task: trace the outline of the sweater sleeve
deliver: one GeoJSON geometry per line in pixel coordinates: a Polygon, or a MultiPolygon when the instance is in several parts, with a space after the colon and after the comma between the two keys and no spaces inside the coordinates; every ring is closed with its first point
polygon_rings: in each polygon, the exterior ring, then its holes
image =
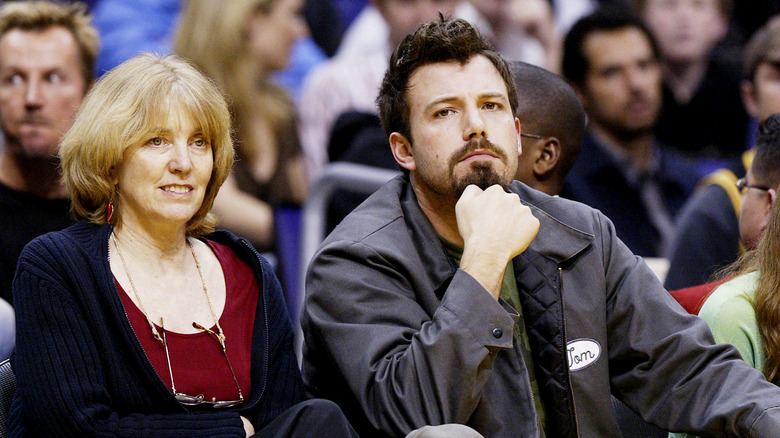
{"type": "MultiPolygon", "coordinates": [[[[73,256],[55,245],[44,245],[39,242],[28,246],[22,255],[13,288],[16,301],[18,345],[12,364],[18,383],[15,405],[21,404],[21,420],[28,436],[115,436],[138,437],[246,436],[237,412],[184,412],[171,397],[168,401],[147,387],[133,382],[131,377],[118,384],[123,393],[109,393],[104,364],[122,359],[115,349],[102,348],[97,339],[109,336],[107,327],[96,327],[89,313],[98,311],[99,307],[90,299],[77,300],[76,291],[84,293],[85,284],[80,284],[86,275],[71,275],[75,272],[82,272],[90,265],[85,261],[62,259],[73,256]],[[144,412],[135,411],[136,406],[143,406],[144,412]]],[[[17,429],[15,433],[22,436],[22,431],[17,429]]]]}

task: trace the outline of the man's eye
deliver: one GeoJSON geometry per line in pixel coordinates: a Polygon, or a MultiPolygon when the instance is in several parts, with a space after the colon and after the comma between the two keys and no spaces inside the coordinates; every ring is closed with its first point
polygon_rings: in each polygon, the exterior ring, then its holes
{"type": "Polygon", "coordinates": [[[57,83],[61,81],[61,77],[59,73],[51,73],[46,76],[46,80],[51,83],[57,83]]]}
{"type": "Polygon", "coordinates": [[[486,109],[491,110],[498,109],[499,107],[500,106],[496,103],[492,102],[486,102],[484,106],[486,109]]]}
{"type": "Polygon", "coordinates": [[[16,85],[22,83],[23,81],[22,75],[17,73],[10,76],[5,79],[5,82],[12,85],[16,85]]]}
{"type": "Polygon", "coordinates": [[[436,117],[445,117],[451,114],[453,112],[449,109],[442,109],[436,112],[436,117]]]}

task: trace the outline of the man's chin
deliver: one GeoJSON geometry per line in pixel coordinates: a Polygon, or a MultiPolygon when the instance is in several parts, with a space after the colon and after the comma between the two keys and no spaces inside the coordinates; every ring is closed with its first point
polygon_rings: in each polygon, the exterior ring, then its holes
{"type": "Polygon", "coordinates": [[[22,138],[18,144],[21,145],[18,152],[26,158],[33,159],[51,161],[57,161],[58,148],[57,147],[57,141],[53,141],[48,138],[29,137],[27,138],[22,138]]]}
{"type": "Polygon", "coordinates": [[[493,185],[499,185],[506,190],[511,183],[511,179],[504,178],[489,165],[487,166],[472,166],[468,173],[459,177],[453,178],[453,192],[458,199],[468,186],[473,184],[483,190],[493,185]]]}

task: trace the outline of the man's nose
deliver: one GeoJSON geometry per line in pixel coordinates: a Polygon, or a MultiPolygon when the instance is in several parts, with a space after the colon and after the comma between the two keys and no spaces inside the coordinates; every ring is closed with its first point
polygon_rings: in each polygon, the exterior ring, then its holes
{"type": "Polygon", "coordinates": [[[487,137],[485,121],[482,114],[477,107],[466,111],[466,124],[464,132],[464,140],[468,140],[474,138],[483,137],[487,137]]]}
{"type": "Polygon", "coordinates": [[[29,108],[33,108],[40,107],[42,104],[43,95],[40,82],[32,78],[28,83],[25,90],[25,106],[29,108]]]}

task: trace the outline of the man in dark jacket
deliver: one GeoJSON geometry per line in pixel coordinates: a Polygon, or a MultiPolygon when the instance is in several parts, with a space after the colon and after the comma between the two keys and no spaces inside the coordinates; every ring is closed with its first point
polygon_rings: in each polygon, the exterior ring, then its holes
{"type": "Polygon", "coordinates": [[[617,238],[611,222],[599,212],[581,204],[549,196],[512,180],[516,170],[521,125],[512,113],[517,104],[511,74],[504,59],[464,21],[443,19],[426,24],[404,39],[393,55],[377,102],[394,157],[404,171],[349,215],[324,242],[309,267],[304,314],[304,381],[310,393],[337,401],[363,437],[401,436],[426,425],[465,424],[487,437],[619,437],[610,392],[661,429],[711,435],[771,437],[780,429],[780,390],[743,362],[733,346],[715,345],[705,324],[681,310],[647,266],[617,238]]]}

